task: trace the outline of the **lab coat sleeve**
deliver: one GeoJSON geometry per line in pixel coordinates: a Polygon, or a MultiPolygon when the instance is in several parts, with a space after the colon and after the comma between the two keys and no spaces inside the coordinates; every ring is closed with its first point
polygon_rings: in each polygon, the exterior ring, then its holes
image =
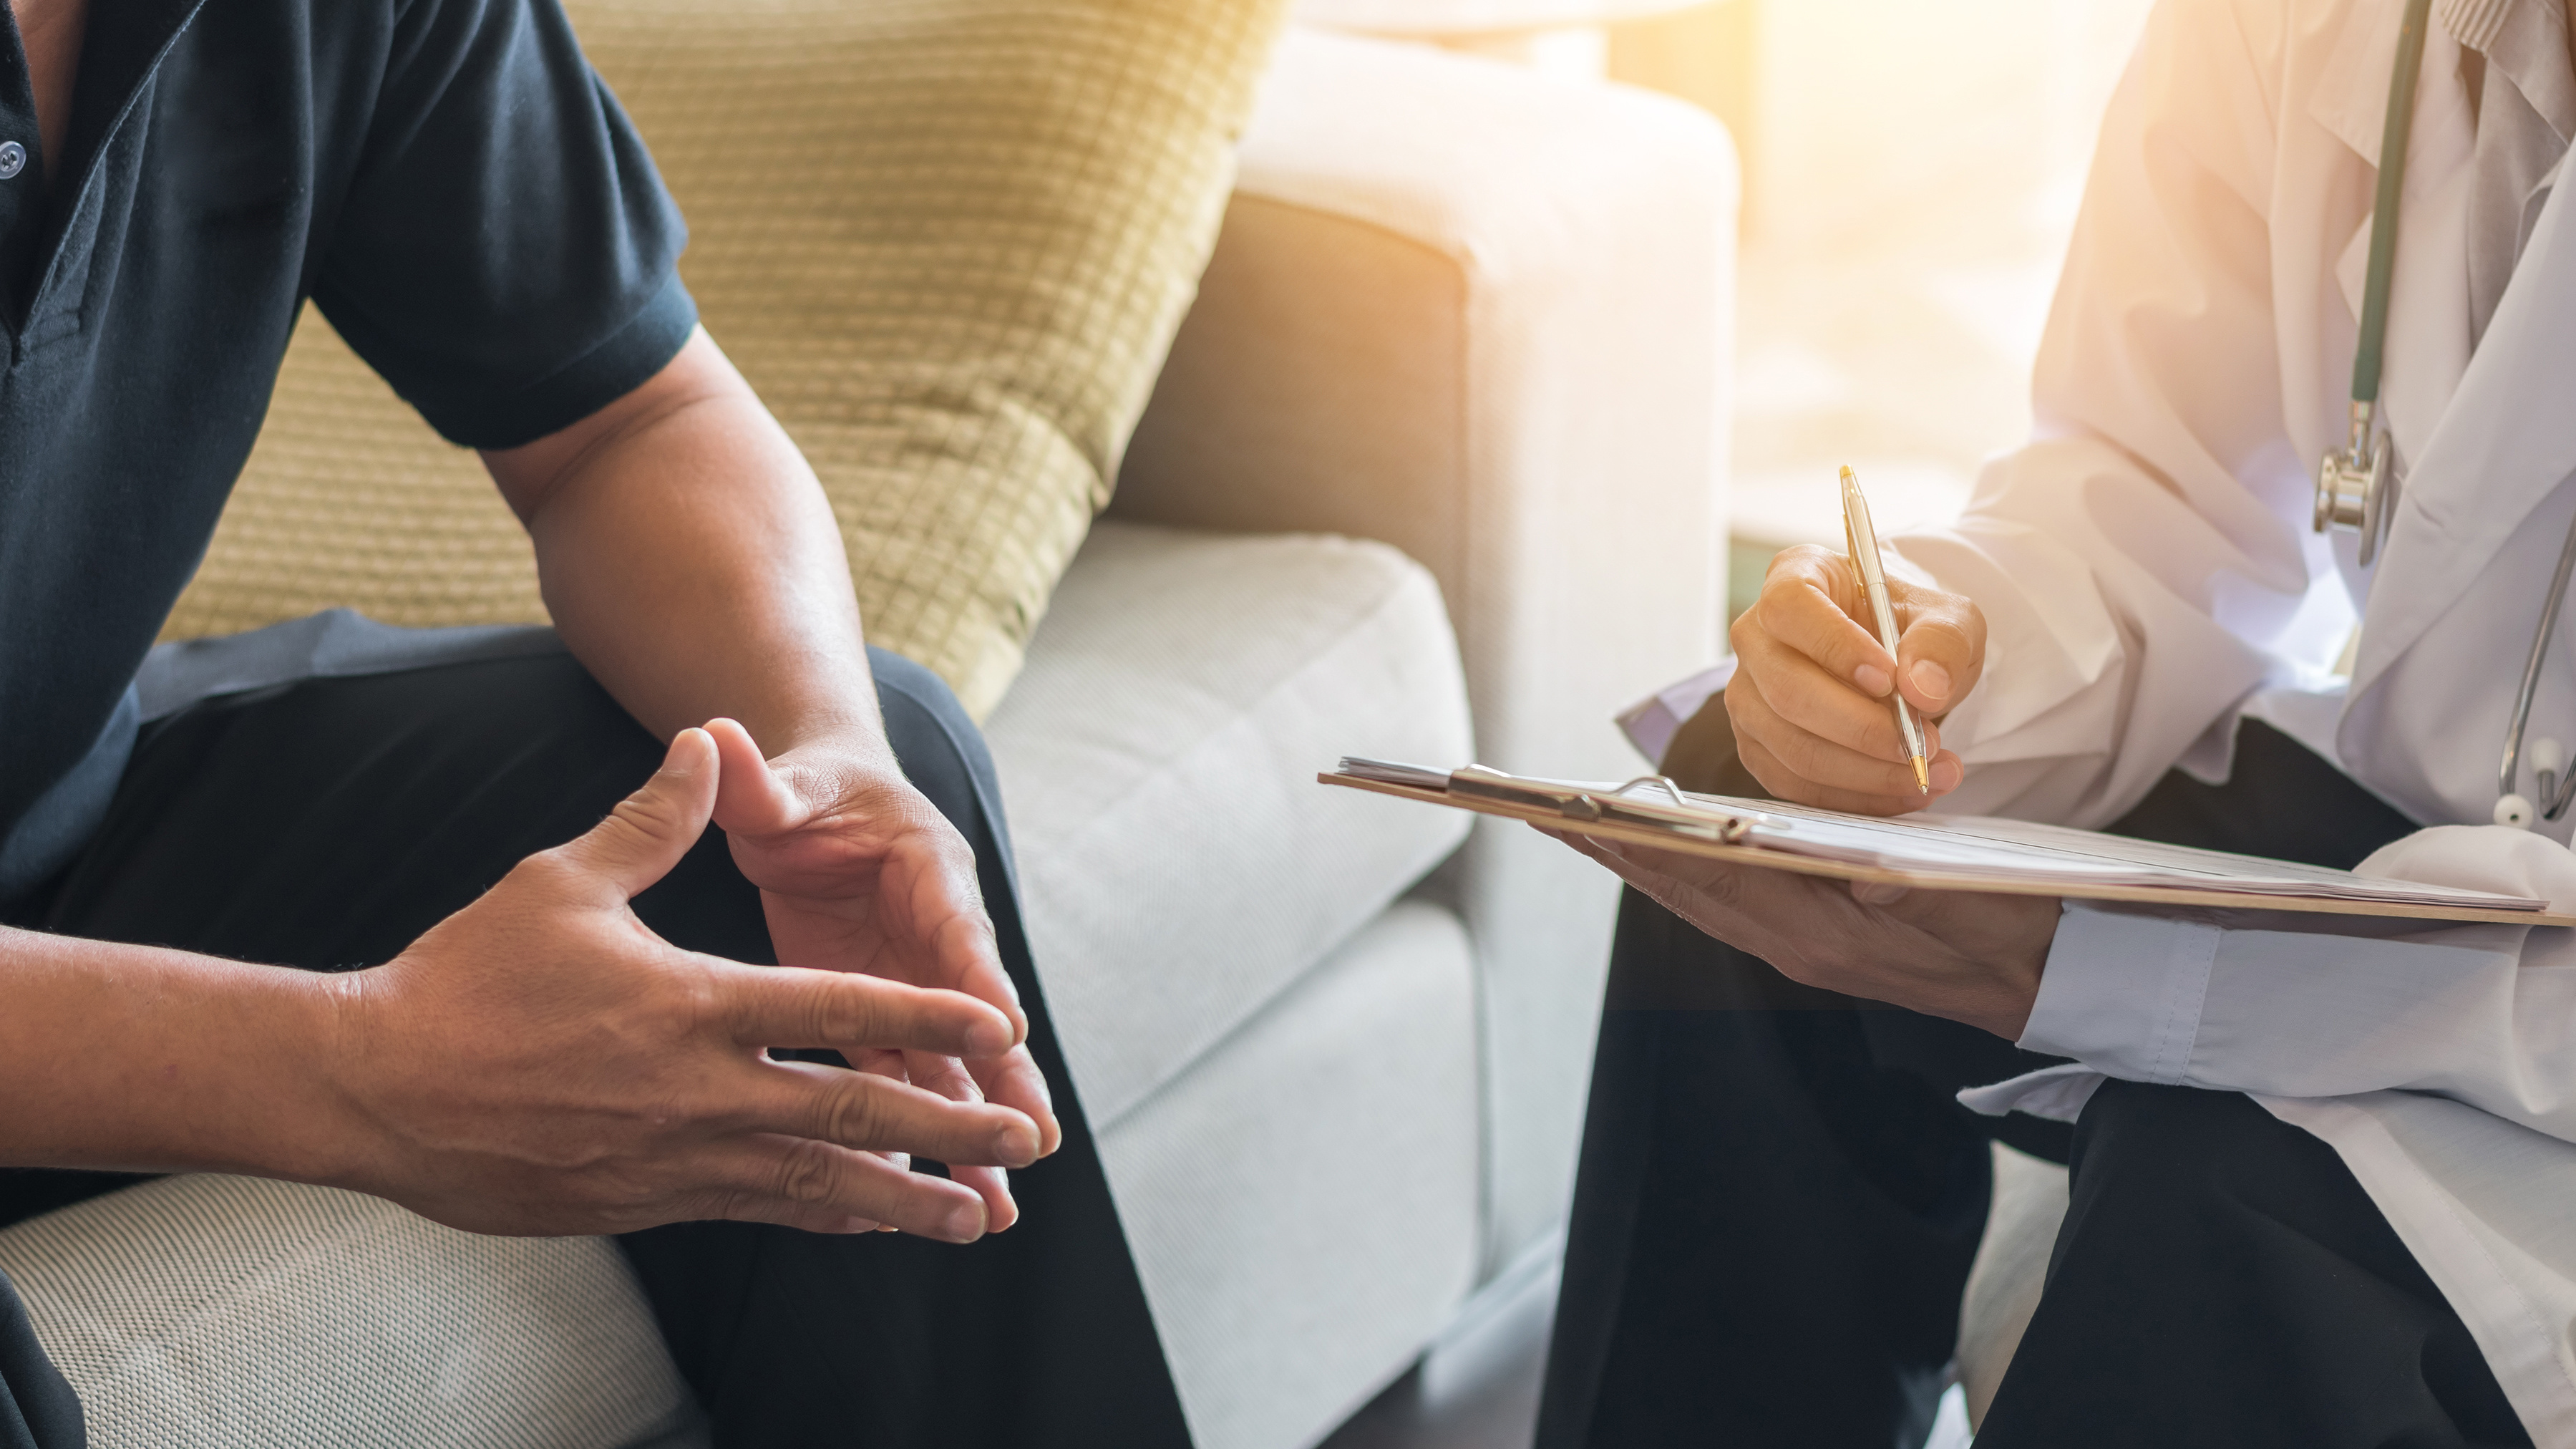
{"type": "MultiPolygon", "coordinates": [[[[2069,904],[2047,961],[2038,1000],[2020,1045],[2124,1079],[2303,1098],[2339,1097],[2392,1088],[2443,1095],[2565,1141],[2576,1142],[2576,933],[2562,928],[2401,924],[2309,915],[2238,913],[2180,918],[2069,904]]],[[[2576,906],[2576,855],[2540,836],[2493,826],[2436,828],[2401,840],[2365,861],[2361,872],[2546,898],[2562,913],[2576,906]]]]}
{"type": "Polygon", "coordinates": [[[2156,9],[2109,109],[2034,377],[2035,439],[1989,464],[1957,525],[1893,539],[1903,573],[1976,599],[1990,627],[1984,679],[1943,725],[1944,739],[1969,765],[1965,786],[1943,808],[2098,826],[2118,817],[2277,666],[2273,647],[2308,593],[2307,466],[2286,434],[2270,222],[2282,39],[2277,6],[2239,6],[2232,0],[2167,0],[2156,9]]]}

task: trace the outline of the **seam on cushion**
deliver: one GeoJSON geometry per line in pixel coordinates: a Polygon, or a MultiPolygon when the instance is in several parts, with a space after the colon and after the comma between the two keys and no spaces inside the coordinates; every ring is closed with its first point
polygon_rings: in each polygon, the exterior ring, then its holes
{"type": "MultiPolygon", "coordinates": [[[[1160,757],[1161,768],[1151,774],[1170,774],[1244,720],[1263,716],[1273,700],[1304,692],[1296,687],[1314,671],[1315,662],[1340,653],[1394,610],[1394,601],[1404,593],[1404,585],[1417,579],[1428,585],[1445,624],[1450,621],[1436,581],[1428,577],[1427,568],[1391,546],[1372,540],[1344,540],[1387,550],[1403,561],[1403,570],[1373,608],[1353,616],[1353,622],[1305,655],[1305,662],[1259,693],[1220,727],[1201,732],[1178,750],[1160,757]]],[[[1108,809],[1093,812],[1067,841],[1082,840],[1133,800],[1134,790],[1120,790],[1108,809]]],[[[1451,624],[1449,632],[1455,650],[1455,626],[1451,624]]],[[[1299,535],[1283,534],[1263,537],[1287,538],[1299,535]]],[[[1309,537],[1338,537],[1330,535],[1305,535],[1309,537]]]]}
{"type": "Polygon", "coordinates": [[[1233,198],[1291,211],[1332,223],[1372,232],[1422,251],[1462,273],[1475,271],[1482,261],[1470,246],[1463,244],[1453,246],[1443,245],[1412,230],[1347,210],[1265,193],[1238,183],[1233,198]]]}
{"type": "Polygon", "coordinates": [[[1092,1120],[1095,1140],[1103,1139],[1117,1127],[1151,1105],[1163,1099],[1199,1069],[1260,1027],[1266,1017],[1291,995],[1314,978],[1320,969],[1374,928],[1408,905],[1436,914],[1466,940],[1471,977],[1475,969],[1472,937],[1461,914],[1449,904],[1400,896],[1317,957],[1215,1037],[1199,1052],[1137,1094],[1134,1100],[1121,1107],[1113,1117],[1092,1120]]]}
{"type": "MultiPolygon", "coordinates": [[[[1394,603],[1405,591],[1401,584],[1414,580],[1409,572],[1365,614],[1357,615],[1351,627],[1342,630],[1305,656],[1305,663],[1280,677],[1277,683],[1264,690],[1219,727],[1202,732],[1176,752],[1163,756],[1158,774],[1175,774],[1180,765],[1199,756],[1215,741],[1224,737],[1245,720],[1262,717],[1273,700],[1305,692],[1298,687],[1313,672],[1316,661],[1335,656],[1372,630],[1370,626],[1394,612],[1394,603]]],[[[1135,800],[1134,790],[1119,792],[1108,809],[1095,812],[1068,838],[1068,843],[1086,838],[1135,800]]],[[[1436,603],[1440,597],[1436,582],[1424,579],[1430,586],[1436,603]]],[[[1407,570],[1419,570],[1422,566],[1406,557],[1407,570]]]]}
{"type": "Polygon", "coordinates": [[[2159,1084],[2180,1085],[2186,1080],[2205,1007],[2206,997],[2222,932],[2217,926],[2201,922],[2177,921],[2168,961],[2166,1016],[2157,1031],[2155,1054],[2150,1064],[2151,1080],[2159,1084]]]}
{"type": "MultiPolygon", "coordinates": [[[[1282,676],[1219,728],[1203,732],[1182,749],[1164,757],[1163,775],[1175,774],[1248,721],[1267,717],[1272,700],[1305,693],[1304,682],[1315,673],[1318,662],[1335,657],[1375,631],[1374,625],[1396,612],[1410,582],[1429,586],[1435,608],[1440,603],[1438,587],[1419,563],[1382,544],[1371,544],[1397,554],[1404,566],[1375,607],[1354,617],[1352,624],[1306,655],[1304,664],[1282,676]]],[[[1200,1062],[1254,1016],[1307,977],[1322,962],[1384,915],[1387,908],[1419,881],[1419,876],[1400,884],[1390,897],[1266,991],[1238,1000],[1238,1010],[1212,1018],[1214,1028],[1205,1042],[1137,1084],[1131,1093],[1096,1120],[1101,1130],[1129,1113],[1200,1062]]],[[[1093,813],[1078,829],[1058,843],[1059,853],[1080,854],[1075,847],[1098,831],[1108,829],[1134,804],[1137,792],[1122,792],[1108,809],[1093,813]]],[[[1466,843],[1463,839],[1441,856],[1444,862],[1466,843]]],[[[1043,951],[1033,938],[1032,952],[1043,960],[1043,951]]]]}

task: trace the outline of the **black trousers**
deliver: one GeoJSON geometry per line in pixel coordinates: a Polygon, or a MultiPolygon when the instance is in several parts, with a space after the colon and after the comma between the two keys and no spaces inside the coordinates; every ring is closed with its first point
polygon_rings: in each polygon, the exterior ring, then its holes
{"type": "MultiPolygon", "coordinates": [[[[1065,1140],[1058,1154],[1011,1177],[1024,1216],[1013,1229],[963,1248],[890,1233],[828,1238],[760,1225],[689,1222],[619,1240],[720,1445],[1187,1446],[1189,1437],[1085,1118],[1068,1082],[1018,916],[1009,848],[989,758],[974,727],[935,675],[896,656],[871,651],[888,732],[907,774],[973,845],[1004,960],[1030,1013],[1034,1055],[1053,1086],[1065,1140]]],[[[107,823],[83,856],[17,923],[67,934],[160,945],[317,971],[377,964],[497,881],[518,859],[584,832],[655,769],[663,750],[566,653],[325,679],[216,698],[146,728],[107,823]]],[[[713,829],[679,868],[635,902],[642,920],[677,945],[748,961],[773,962],[757,898],[713,829]]],[[[0,1280],[0,1449],[69,1449],[82,1443],[77,1404],[28,1332],[20,1304],[0,1280]]],[[[111,1173],[0,1172],[0,1224],[133,1182],[111,1173]]]]}
{"type": "MultiPolygon", "coordinates": [[[[2331,1149],[2237,1094],[2111,1082],[2073,1125],[1971,1114],[1953,1094],[2049,1063],[1973,1028],[1798,985],[1630,892],[1619,918],[1538,1436],[1539,1449],[1654,1449],[1665,1445],[1880,1449],[1921,1444],[1956,1340],[1961,1296],[1989,1206],[1989,1138],[2071,1165],[2071,1199],[2040,1306],[1977,1439],[1981,1449],[2280,1446],[2314,1449],[2530,1443],[2463,1325],[2331,1149]]],[[[2348,866],[2413,825],[2288,738],[2249,722],[2227,786],[2171,775],[2116,830],[2163,841],[2348,866]]],[[[1677,742],[1665,765],[1696,788],[1753,794],[1713,706],[1677,742]]]]}

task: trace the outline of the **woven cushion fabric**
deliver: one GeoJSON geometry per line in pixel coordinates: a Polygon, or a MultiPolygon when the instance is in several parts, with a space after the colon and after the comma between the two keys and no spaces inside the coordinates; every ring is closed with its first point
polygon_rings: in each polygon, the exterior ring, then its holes
{"type": "MultiPolygon", "coordinates": [[[[1285,0],[574,0],[568,7],[589,54],[636,120],[693,229],[682,272],[714,334],[817,466],[843,529],[871,641],[930,664],[980,718],[1007,689],[1052,589],[1098,510],[1212,245],[1232,176],[1232,139],[1245,121],[1285,0]]],[[[290,349],[269,421],[206,562],[164,637],[230,632],[340,604],[404,625],[542,621],[531,552],[471,456],[442,444],[309,312],[290,349]]]]}
{"type": "Polygon", "coordinates": [[[1315,774],[1345,752],[1401,760],[1468,760],[1474,747],[1457,648],[1436,586],[1426,570],[1382,543],[1303,535],[1228,536],[1107,520],[1091,533],[1031,649],[1028,671],[987,729],[1017,854],[1025,922],[1069,1068],[1095,1130],[1110,1131],[1130,1109],[1206,1055],[1441,862],[1468,833],[1469,816],[1316,785],[1315,774]]]}
{"type": "Polygon", "coordinates": [[[20,1291],[39,1341],[80,1396],[94,1449],[219,1445],[234,1449],[345,1449],[509,1444],[527,1449],[684,1449],[705,1444],[702,1424],[618,1250],[604,1239],[486,1238],[438,1226],[382,1200],[327,1188],[229,1176],[188,1176],[150,1182],[0,1231],[0,1265],[20,1291]]]}
{"type": "MultiPolygon", "coordinates": [[[[1197,1449],[1304,1449],[1397,1374],[1452,1320],[1475,1280],[1481,1233],[1478,998],[1473,950],[1458,919],[1444,908],[1406,900],[1368,923],[1185,1072],[1100,1134],[1100,1150],[1197,1449]]],[[[1453,1430],[1447,1444],[1509,1443],[1498,1427],[1484,1438],[1453,1430]]]]}

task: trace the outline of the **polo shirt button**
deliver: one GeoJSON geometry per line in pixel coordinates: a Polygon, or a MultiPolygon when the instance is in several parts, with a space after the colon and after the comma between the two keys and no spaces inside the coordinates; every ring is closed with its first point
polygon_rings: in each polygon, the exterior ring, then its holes
{"type": "Polygon", "coordinates": [[[26,163],[27,153],[22,144],[13,140],[0,142],[0,181],[12,179],[22,171],[26,163]]]}

